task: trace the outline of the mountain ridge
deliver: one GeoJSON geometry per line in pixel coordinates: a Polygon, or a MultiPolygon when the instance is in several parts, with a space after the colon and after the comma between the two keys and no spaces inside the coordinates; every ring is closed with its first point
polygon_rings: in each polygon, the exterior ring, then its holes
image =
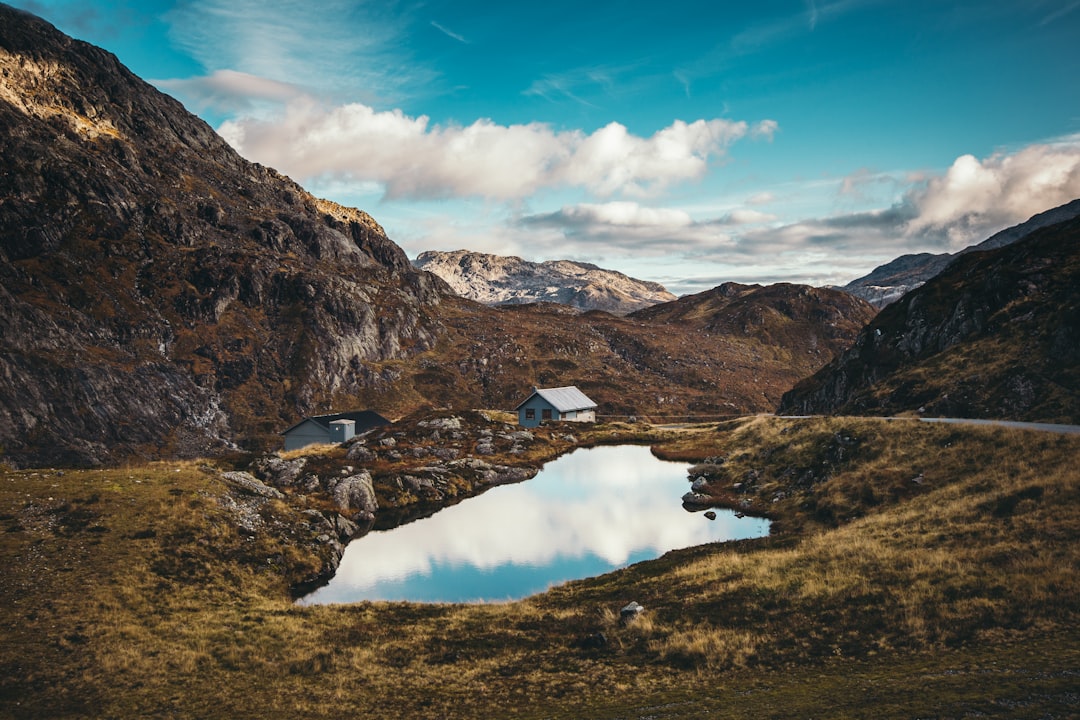
{"type": "Polygon", "coordinates": [[[1036,229],[1018,240],[986,251],[965,253],[927,283],[885,308],[860,332],[854,344],[826,366],[784,395],[777,412],[788,414],[893,414],[909,411],[934,416],[1006,419],[1074,424],[1080,421],[1080,217],[1036,229]]]}
{"type": "Polygon", "coordinates": [[[662,302],[673,301],[676,297],[658,283],[635,279],[617,271],[604,269],[592,264],[566,260],[553,260],[536,263],[514,256],[502,256],[464,250],[422,252],[413,262],[413,266],[438,275],[458,295],[489,305],[555,302],[582,310],[601,310],[618,314],[625,314],[662,302]]]}
{"type": "Polygon", "coordinates": [[[1002,230],[979,243],[965,248],[955,253],[930,253],[906,254],[877,267],[868,274],[852,281],[841,288],[846,291],[864,299],[880,308],[896,301],[906,293],[919,287],[949,266],[955,259],[968,253],[990,250],[1010,244],[1040,228],[1080,216],[1080,198],[1070,202],[1034,215],[1026,221],[1002,230]]]}

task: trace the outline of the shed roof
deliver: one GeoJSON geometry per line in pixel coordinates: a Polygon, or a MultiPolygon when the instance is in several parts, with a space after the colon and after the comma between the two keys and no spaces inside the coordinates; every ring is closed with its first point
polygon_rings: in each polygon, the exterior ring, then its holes
{"type": "Polygon", "coordinates": [[[373,427],[392,424],[389,420],[374,411],[366,410],[363,411],[354,411],[332,414],[305,417],[298,422],[281,433],[286,434],[308,421],[314,422],[329,431],[330,423],[339,420],[354,420],[356,433],[373,427]]]}
{"type": "Polygon", "coordinates": [[[598,405],[575,386],[542,389],[534,388],[533,393],[515,408],[516,409],[527,403],[534,395],[538,395],[549,403],[560,412],[567,412],[594,408],[598,405]]]}

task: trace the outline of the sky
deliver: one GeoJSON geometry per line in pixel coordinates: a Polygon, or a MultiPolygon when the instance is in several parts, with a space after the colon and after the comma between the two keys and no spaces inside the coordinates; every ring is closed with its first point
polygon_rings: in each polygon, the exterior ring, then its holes
{"type": "Polygon", "coordinates": [[[460,0],[7,0],[50,21],[64,32],[114,52],[127,67],[201,116],[244,156],[285,173],[316,195],[368,211],[412,259],[422,251],[466,249],[539,261],[565,259],[587,262],[662,284],[678,295],[706,290],[723,282],[843,284],[906,252],[952,252],[1080,195],[1080,0],[727,0],[491,2],[460,0]]]}

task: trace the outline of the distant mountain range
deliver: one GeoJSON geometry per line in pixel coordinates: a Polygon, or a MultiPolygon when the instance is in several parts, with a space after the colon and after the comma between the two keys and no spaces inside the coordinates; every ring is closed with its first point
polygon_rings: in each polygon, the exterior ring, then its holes
{"type": "Polygon", "coordinates": [[[879,308],[896,301],[906,293],[920,286],[941,272],[956,258],[971,252],[990,250],[1010,244],[1038,229],[1080,216],[1080,198],[1062,206],[1037,214],[1024,223],[1002,230],[979,244],[968,247],[954,254],[946,253],[937,254],[927,253],[904,255],[876,268],[872,272],[845,285],[842,289],[867,301],[879,308]]]}
{"type": "Polygon", "coordinates": [[[1080,203],[1076,202],[1037,217],[1024,236],[996,236],[978,247],[991,249],[961,254],[936,276],[881,311],[862,331],[851,348],[783,396],[779,412],[791,414],[892,414],[915,411],[926,415],[1080,423],[1080,217],[1047,224],[1043,220],[1070,214],[1080,203]]]}
{"type": "Polygon", "coordinates": [[[428,251],[420,254],[412,264],[417,268],[431,272],[446,282],[454,292],[464,297],[489,305],[553,302],[584,310],[601,310],[621,315],[660,303],[674,300],[675,296],[658,283],[638,280],[615,271],[602,269],[592,264],[561,260],[536,263],[512,256],[502,256],[460,250],[451,252],[428,251]]]}

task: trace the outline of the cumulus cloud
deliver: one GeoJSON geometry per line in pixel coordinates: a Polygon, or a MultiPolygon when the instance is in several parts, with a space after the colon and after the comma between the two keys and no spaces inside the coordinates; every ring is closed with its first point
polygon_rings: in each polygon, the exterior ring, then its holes
{"type": "Polygon", "coordinates": [[[957,158],[945,174],[928,180],[925,185],[910,192],[905,200],[916,209],[916,215],[906,225],[904,232],[908,237],[938,238],[951,249],[958,249],[984,239],[998,230],[1025,220],[1033,215],[1080,197],[1080,138],[1073,138],[1060,143],[1032,145],[1013,154],[999,153],[980,161],[970,154],[957,158]]]}
{"type": "Polygon", "coordinates": [[[748,123],[718,119],[675,122],[647,138],[631,134],[625,126],[613,122],[589,134],[579,131],[558,131],[543,123],[503,126],[484,119],[467,126],[431,124],[427,116],[410,117],[398,110],[380,111],[359,103],[328,108],[307,98],[290,101],[282,116],[271,119],[246,118],[225,122],[218,131],[245,156],[299,178],[338,177],[384,184],[388,198],[431,198],[476,196],[504,200],[524,198],[544,188],[578,187],[605,198],[617,194],[642,197],[659,193],[671,184],[701,178],[712,160],[723,156],[729,144],[748,134],[748,123]]]}
{"type": "MultiPolygon", "coordinates": [[[[1032,216],[1080,197],[1080,138],[1068,138],[1060,142],[1030,146],[1013,153],[997,153],[981,161],[969,155],[959,157],[943,174],[910,176],[908,180],[914,182],[893,205],[880,209],[807,219],[779,225],[766,223],[739,229],[728,242],[714,247],[697,245],[694,256],[701,266],[729,267],[746,280],[761,272],[760,278],[803,277],[803,282],[845,283],[900,255],[921,252],[953,252],[981,241],[1007,227],[1026,221],[1032,216]]],[[[836,192],[841,196],[867,184],[885,183],[888,177],[860,171],[841,182],[836,192]]]]}
{"type": "Polygon", "coordinates": [[[760,122],[755,125],[752,131],[752,135],[754,138],[767,140],[771,142],[775,134],[779,129],[779,125],[777,121],[769,119],[760,122]]]}

